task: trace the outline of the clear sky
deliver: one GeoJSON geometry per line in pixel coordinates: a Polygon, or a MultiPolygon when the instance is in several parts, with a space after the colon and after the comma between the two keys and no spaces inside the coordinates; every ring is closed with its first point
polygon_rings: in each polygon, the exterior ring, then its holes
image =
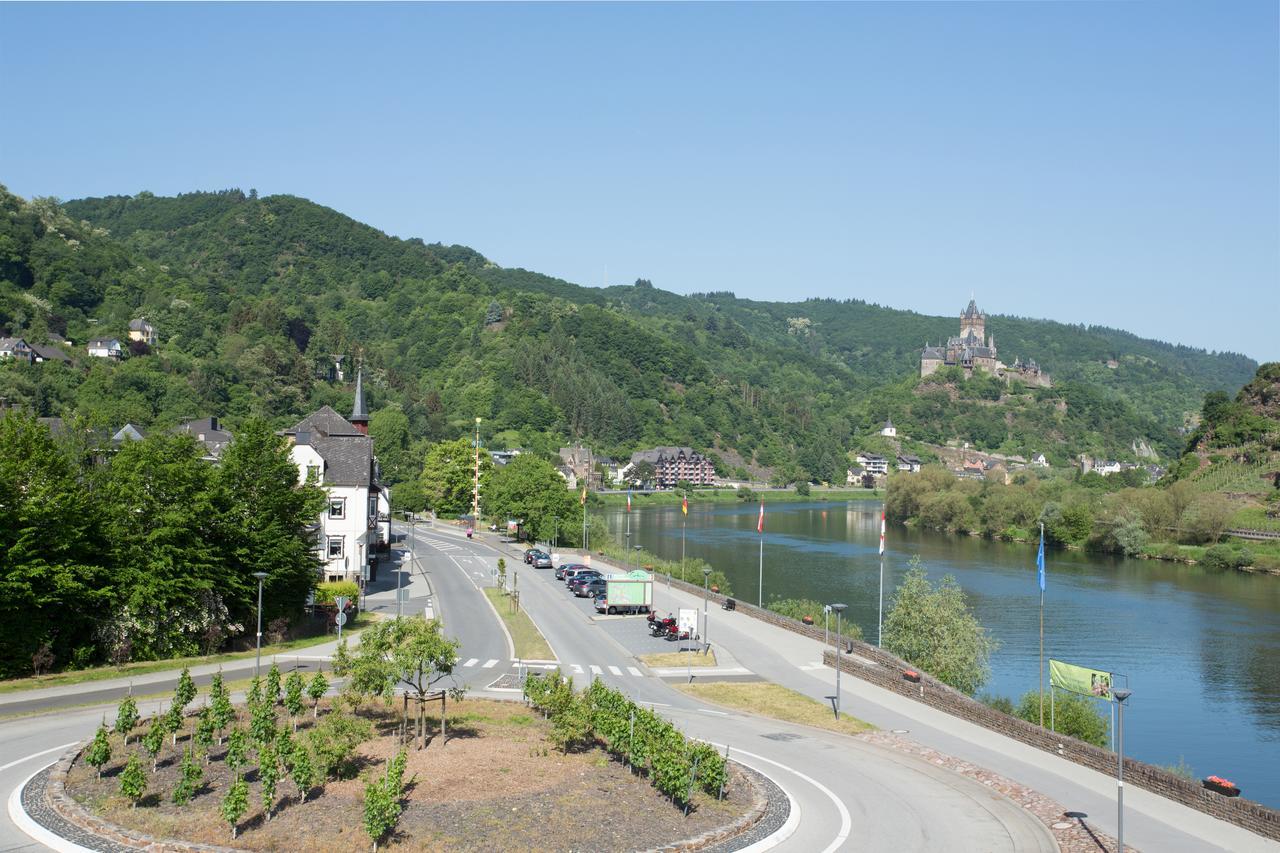
{"type": "Polygon", "coordinates": [[[1194,346],[1280,360],[1280,23],[1275,2],[1224,3],[536,4],[0,5],[0,180],[20,195],[80,196],[238,188],[306,196],[396,235],[470,245],[503,266],[521,266],[584,284],[628,283],[640,276],[674,292],[728,290],[752,298],[854,297],[931,314],[955,315],[974,291],[984,311],[1113,326],[1194,346]]]}

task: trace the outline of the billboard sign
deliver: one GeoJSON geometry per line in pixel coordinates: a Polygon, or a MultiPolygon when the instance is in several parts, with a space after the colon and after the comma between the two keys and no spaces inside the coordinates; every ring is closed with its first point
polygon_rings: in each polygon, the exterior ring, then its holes
{"type": "Polygon", "coordinates": [[[1091,669],[1056,660],[1050,659],[1050,682],[1053,687],[1082,695],[1111,700],[1112,695],[1113,673],[1091,669]]]}

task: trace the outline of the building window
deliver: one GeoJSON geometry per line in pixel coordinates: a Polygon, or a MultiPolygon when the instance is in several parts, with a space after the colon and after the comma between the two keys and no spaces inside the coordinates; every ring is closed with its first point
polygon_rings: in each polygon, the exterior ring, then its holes
{"type": "Polygon", "coordinates": [[[306,481],[319,484],[321,476],[321,469],[319,465],[308,465],[306,468],[306,481]]]}
{"type": "Polygon", "coordinates": [[[336,537],[329,537],[327,550],[329,559],[339,558],[343,557],[344,547],[344,541],[343,537],[338,536],[336,537]]]}
{"type": "Polygon", "coordinates": [[[328,518],[332,519],[345,519],[345,498],[331,498],[329,501],[328,518]]]}
{"type": "Polygon", "coordinates": [[[369,497],[368,508],[368,514],[370,519],[376,520],[377,516],[377,509],[378,499],[376,495],[372,495],[369,497]]]}

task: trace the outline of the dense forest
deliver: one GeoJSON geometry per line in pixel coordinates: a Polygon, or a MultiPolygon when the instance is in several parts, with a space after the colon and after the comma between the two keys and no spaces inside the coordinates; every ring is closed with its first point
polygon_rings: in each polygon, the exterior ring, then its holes
{"type": "Polygon", "coordinates": [[[520,446],[546,455],[569,440],[587,440],[602,454],[624,456],[643,446],[681,443],[709,452],[727,476],[773,473],[782,479],[842,480],[847,453],[891,416],[918,439],[1028,454],[1042,450],[1063,461],[1081,452],[1127,458],[1136,439],[1168,456],[1181,451],[1186,420],[1206,392],[1239,388],[1257,367],[1250,359],[1144,340],[1115,330],[999,316],[987,320],[1004,358],[1035,358],[1055,377],[1054,389],[1003,389],[985,381],[917,380],[919,347],[957,332],[955,318],[925,316],[858,301],[755,302],[719,292],[680,297],[641,279],[629,287],[589,288],[519,269],[501,269],[470,248],[396,239],[305,199],[231,191],[159,197],[147,193],[65,202],[21,199],[0,189],[0,333],[43,343],[52,333],[72,339],[69,362],[0,365],[0,396],[44,416],[80,415],[102,425],[160,426],[215,413],[233,426],[254,415],[282,427],[323,403],[349,409],[353,363],[363,365],[380,455],[395,479],[406,479],[421,466],[422,443],[465,436],[480,416],[487,446],[520,446]],[[154,348],[135,343],[120,363],[86,357],[83,345],[91,336],[123,336],[129,320],[142,317],[156,326],[160,342],[154,348]],[[335,382],[334,357],[342,356],[346,379],[335,382]]]}

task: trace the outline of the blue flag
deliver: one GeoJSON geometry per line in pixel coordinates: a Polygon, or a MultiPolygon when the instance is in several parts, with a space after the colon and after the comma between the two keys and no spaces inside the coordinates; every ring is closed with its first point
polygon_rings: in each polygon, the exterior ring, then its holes
{"type": "Polygon", "coordinates": [[[1038,571],[1038,583],[1040,591],[1044,593],[1046,586],[1045,560],[1044,553],[1044,536],[1042,527],[1036,563],[1038,571]]]}

